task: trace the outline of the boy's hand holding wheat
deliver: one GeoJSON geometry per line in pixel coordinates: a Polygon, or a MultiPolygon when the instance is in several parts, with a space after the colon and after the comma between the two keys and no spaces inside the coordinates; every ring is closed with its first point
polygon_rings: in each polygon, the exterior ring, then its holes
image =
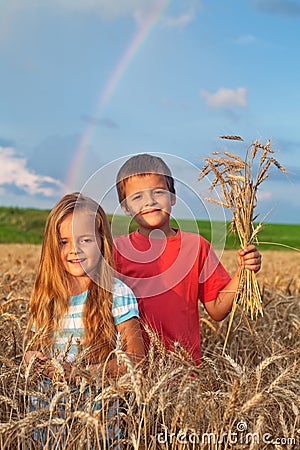
{"type": "MultiPolygon", "coordinates": [[[[263,223],[255,224],[257,218],[254,214],[254,210],[257,205],[257,191],[262,182],[269,176],[269,170],[271,166],[275,166],[286,175],[285,170],[273,156],[274,152],[271,148],[269,139],[263,146],[256,139],[247,150],[244,161],[238,156],[226,151],[221,155],[217,152],[212,152],[212,157],[204,158],[205,163],[200,172],[199,181],[208,175],[214,176],[210,188],[211,192],[219,188],[222,199],[208,198],[206,200],[217,204],[230,210],[232,214],[231,231],[237,233],[242,249],[237,253],[240,267],[238,286],[233,302],[227,335],[225,340],[224,349],[225,349],[234,314],[238,305],[250,315],[252,319],[262,313],[262,302],[259,287],[255,275],[260,267],[260,259],[254,243],[258,243],[257,237],[263,223]]],[[[221,136],[221,138],[243,141],[239,136],[221,136]]]]}
{"type": "Polygon", "coordinates": [[[243,249],[239,249],[237,253],[237,261],[239,266],[241,267],[241,266],[245,267],[245,269],[253,271],[256,273],[260,270],[261,266],[261,255],[260,253],[254,245],[249,245],[243,249]]]}

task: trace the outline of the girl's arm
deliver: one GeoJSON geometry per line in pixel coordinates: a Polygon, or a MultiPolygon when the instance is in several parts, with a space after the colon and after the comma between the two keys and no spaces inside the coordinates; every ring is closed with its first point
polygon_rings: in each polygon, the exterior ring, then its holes
{"type": "MultiPolygon", "coordinates": [[[[142,361],[145,355],[144,343],[141,331],[139,319],[134,317],[116,326],[116,331],[120,333],[121,335],[122,350],[127,354],[131,361],[134,367],[135,366],[142,361]]],[[[117,358],[114,357],[113,359],[109,360],[106,366],[106,373],[110,376],[114,377],[121,374],[125,372],[126,370],[123,364],[119,366],[117,363],[117,358]]],[[[100,366],[96,365],[93,365],[89,367],[92,375],[95,375],[100,366]]]]}
{"type": "MultiPolygon", "coordinates": [[[[116,326],[116,331],[120,333],[121,335],[122,350],[127,354],[134,366],[143,360],[145,354],[144,345],[139,319],[134,317],[116,326]]],[[[29,350],[24,353],[24,361],[27,366],[33,357],[35,357],[37,361],[37,368],[41,369],[44,368],[43,372],[42,372],[45,377],[52,379],[55,371],[55,368],[50,364],[45,366],[45,364],[48,359],[42,352],[35,350],[29,350]]],[[[123,373],[126,371],[125,367],[121,363],[120,367],[117,363],[117,358],[110,359],[106,366],[106,374],[113,377],[123,373]]],[[[72,382],[73,378],[72,364],[66,362],[64,365],[66,379],[72,382]]],[[[99,369],[99,365],[94,364],[88,367],[92,376],[96,374],[99,369]]]]}
{"type": "Polygon", "coordinates": [[[216,321],[220,321],[224,319],[231,310],[234,298],[236,292],[238,287],[239,271],[241,266],[244,265],[246,269],[252,270],[256,272],[260,271],[261,263],[261,255],[254,245],[250,245],[244,249],[240,249],[237,253],[238,268],[229,282],[218,294],[217,298],[204,304],[205,308],[210,316],[216,321]]]}
{"type": "Polygon", "coordinates": [[[138,318],[134,317],[116,326],[116,330],[121,334],[122,349],[126,352],[129,357],[134,365],[138,364],[144,357],[145,355],[144,343],[141,331],[140,323],[138,318]]]}

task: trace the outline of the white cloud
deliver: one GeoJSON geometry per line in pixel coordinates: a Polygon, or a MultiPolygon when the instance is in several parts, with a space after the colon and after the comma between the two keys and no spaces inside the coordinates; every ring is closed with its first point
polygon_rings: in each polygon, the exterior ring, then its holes
{"type": "Polygon", "coordinates": [[[42,2],[35,0],[27,0],[25,3],[24,0],[15,0],[5,5],[6,9],[5,14],[10,16],[12,18],[23,12],[27,12],[34,9],[40,8],[54,10],[57,14],[66,13],[82,13],[95,14],[99,17],[112,20],[124,17],[131,17],[138,21],[145,21],[150,15],[158,13],[158,16],[162,10],[170,4],[170,0],[45,0],[42,2]]]}
{"type": "Polygon", "coordinates": [[[165,14],[162,18],[161,22],[163,26],[170,28],[183,28],[194,20],[199,10],[202,10],[202,2],[199,0],[184,0],[177,4],[177,9],[176,7],[173,9],[171,14],[165,14]]]}
{"type": "Polygon", "coordinates": [[[169,0],[120,0],[122,1],[103,0],[52,0],[52,6],[54,2],[59,9],[63,9],[69,11],[94,13],[105,19],[115,19],[123,17],[133,17],[140,26],[148,19],[149,15],[159,13],[169,4],[169,0]]]}
{"type": "Polygon", "coordinates": [[[5,147],[0,147],[0,186],[9,185],[16,187],[26,192],[27,194],[32,195],[40,194],[46,197],[56,196],[58,192],[63,186],[61,182],[51,177],[37,174],[29,170],[26,166],[27,162],[25,158],[19,156],[13,148],[5,147]]]}
{"type": "MultiPolygon", "coordinates": [[[[173,3],[169,0],[45,0],[42,2],[35,0],[15,0],[6,4],[5,16],[6,20],[2,24],[0,16],[0,37],[6,38],[11,29],[15,29],[18,20],[25,15],[30,15],[30,11],[40,9],[47,13],[54,10],[56,14],[92,14],[104,20],[112,21],[124,18],[132,18],[138,27],[142,28],[157,22],[161,22],[163,26],[183,28],[194,19],[196,12],[201,6],[200,0],[186,0],[180,4],[181,12],[175,11],[173,3]],[[173,7],[173,14],[166,16],[165,12],[173,7]]],[[[17,26],[22,26],[19,22],[17,26]]]]}
{"type": "Polygon", "coordinates": [[[94,14],[105,20],[117,20],[115,19],[130,17],[134,19],[138,26],[142,26],[150,21],[154,21],[161,19],[163,25],[167,27],[184,27],[194,19],[197,11],[201,6],[201,2],[197,0],[186,0],[181,5],[181,12],[179,12],[164,16],[164,12],[170,6],[174,6],[170,0],[44,0],[42,3],[35,0],[28,0],[25,4],[23,0],[14,0],[13,5],[7,5],[6,15],[10,14],[11,17],[37,7],[55,9],[56,13],[73,13],[94,14]]]}
{"type": "Polygon", "coordinates": [[[228,89],[221,87],[219,90],[212,94],[205,90],[201,90],[200,95],[206,100],[206,104],[212,108],[227,107],[247,107],[246,95],[247,97],[247,89],[243,87],[238,87],[236,90],[232,89],[228,89]]]}
{"type": "Polygon", "coordinates": [[[166,16],[162,21],[163,25],[167,27],[173,27],[173,28],[177,27],[181,28],[185,26],[193,20],[195,16],[194,13],[187,13],[176,17],[166,16]]]}

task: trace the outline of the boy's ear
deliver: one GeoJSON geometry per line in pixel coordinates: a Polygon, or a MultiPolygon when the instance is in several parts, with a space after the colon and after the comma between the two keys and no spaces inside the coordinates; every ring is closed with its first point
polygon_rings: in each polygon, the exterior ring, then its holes
{"type": "Polygon", "coordinates": [[[121,206],[123,211],[126,214],[124,215],[131,216],[131,213],[127,205],[127,203],[125,199],[124,201],[123,201],[121,206]]]}
{"type": "Polygon", "coordinates": [[[174,206],[176,203],[176,191],[175,193],[171,193],[171,206],[174,206]]]}

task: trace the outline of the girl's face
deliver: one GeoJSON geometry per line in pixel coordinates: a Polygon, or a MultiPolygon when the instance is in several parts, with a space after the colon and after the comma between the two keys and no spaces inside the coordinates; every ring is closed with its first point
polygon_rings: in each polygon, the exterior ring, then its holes
{"type": "Polygon", "coordinates": [[[90,279],[97,269],[99,263],[101,252],[97,238],[95,228],[95,218],[92,214],[85,210],[77,210],[72,214],[68,215],[62,222],[60,226],[60,252],[61,260],[65,270],[74,278],[74,284],[81,287],[84,291],[87,289],[90,283],[90,279]]]}

